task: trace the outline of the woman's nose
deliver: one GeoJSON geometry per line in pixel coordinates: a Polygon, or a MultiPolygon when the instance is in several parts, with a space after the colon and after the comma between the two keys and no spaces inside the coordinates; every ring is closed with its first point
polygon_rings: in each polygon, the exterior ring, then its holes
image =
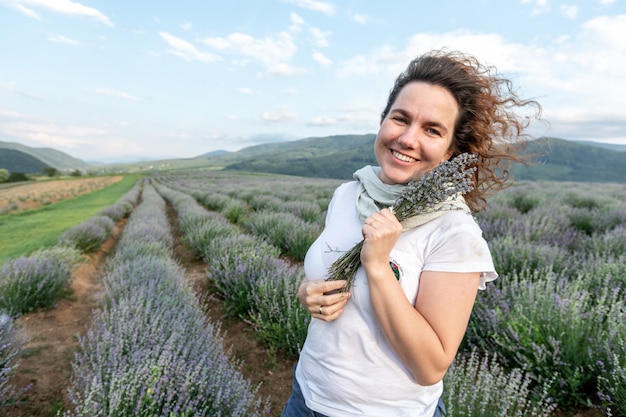
{"type": "Polygon", "coordinates": [[[401,145],[407,148],[415,148],[419,146],[419,130],[417,126],[411,125],[406,128],[400,135],[397,140],[401,145]]]}

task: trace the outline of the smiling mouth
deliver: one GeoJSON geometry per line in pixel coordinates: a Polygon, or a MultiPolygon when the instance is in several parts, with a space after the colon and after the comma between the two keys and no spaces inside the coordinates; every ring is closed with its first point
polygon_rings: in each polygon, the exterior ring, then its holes
{"type": "Polygon", "coordinates": [[[404,162],[410,163],[413,162],[417,162],[417,159],[415,159],[392,150],[391,152],[394,157],[404,162]]]}

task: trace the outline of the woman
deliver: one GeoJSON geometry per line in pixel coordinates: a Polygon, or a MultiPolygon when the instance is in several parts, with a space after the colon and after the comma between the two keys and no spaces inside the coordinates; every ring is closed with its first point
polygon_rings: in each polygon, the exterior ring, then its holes
{"type": "Polygon", "coordinates": [[[441,416],[442,378],[455,356],[466,329],[478,289],[497,277],[487,244],[471,214],[484,208],[486,193],[504,187],[508,172],[502,162],[521,161],[510,146],[522,138],[530,120],[516,115],[514,110],[527,106],[535,107],[537,118],[541,109],[538,103],[519,99],[512,91],[510,82],[473,58],[456,52],[433,51],[415,59],[397,79],[382,113],[379,131],[374,145],[378,167],[365,167],[355,173],[355,180],[338,187],[329,206],[325,229],[308,251],[304,265],[306,278],[300,285],[298,297],[313,317],[294,375],[293,392],[283,411],[283,417],[310,416],[350,417],[357,416],[441,416]],[[419,226],[403,232],[402,226],[388,208],[406,184],[461,153],[471,153],[478,156],[472,191],[465,194],[464,210],[450,210],[419,226]],[[361,266],[349,291],[338,292],[347,282],[325,280],[330,264],[361,239],[364,243],[361,252],[361,266]]]}

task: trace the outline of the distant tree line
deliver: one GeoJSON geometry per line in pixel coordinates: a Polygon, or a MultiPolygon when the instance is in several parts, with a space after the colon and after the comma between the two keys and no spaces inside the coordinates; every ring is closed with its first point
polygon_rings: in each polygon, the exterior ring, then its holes
{"type": "MultiPolygon", "coordinates": [[[[28,181],[33,178],[25,173],[21,172],[11,172],[4,168],[0,168],[0,183],[4,183],[19,182],[28,181]]],[[[60,175],[60,172],[56,168],[50,167],[43,167],[43,174],[49,177],[54,177],[60,175]]],[[[82,172],[77,169],[68,174],[71,176],[78,177],[82,176],[82,172]]]]}

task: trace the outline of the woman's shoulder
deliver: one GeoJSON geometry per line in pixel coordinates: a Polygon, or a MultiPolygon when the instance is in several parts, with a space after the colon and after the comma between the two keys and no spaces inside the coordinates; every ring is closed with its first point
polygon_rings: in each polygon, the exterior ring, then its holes
{"type": "Polygon", "coordinates": [[[459,231],[461,230],[470,231],[474,233],[482,234],[480,227],[472,213],[458,209],[453,209],[445,212],[440,216],[429,223],[433,230],[441,232],[455,230],[459,231]]]}
{"type": "Polygon", "coordinates": [[[336,188],[333,195],[333,199],[348,196],[353,196],[356,192],[359,182],[357,181],[349,181],[341,184],[336,188]]]}
{"type": "Polygon", "coordinates": [[[358,186],[359,182],[355,180],[351,180],[353,181],[348,181],[340,184],[336,189],[335,192],[340,192],[340,189],[342,192],[346,192],[346,190],[356,190],[358,186]]]}

